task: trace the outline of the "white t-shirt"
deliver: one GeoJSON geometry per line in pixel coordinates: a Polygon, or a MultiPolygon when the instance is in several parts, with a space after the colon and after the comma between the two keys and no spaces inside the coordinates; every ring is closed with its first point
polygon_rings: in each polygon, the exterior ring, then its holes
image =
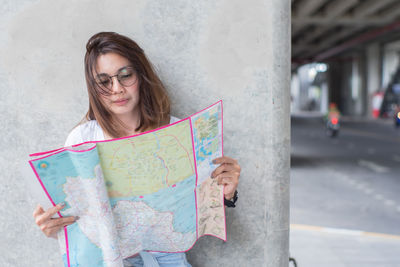
{"type": "MultiPolygon", "coordinates": [[[[89,121],[79,125],[72,130],[69,134],[64,145],[65,147],[89,141],[101,141],[105,139],[103,130],[102,129],[96,120],[91,120],[89,121]]],[[[171,116],[170,119],[170,124],[179,121],[179,119],[175,117],[171,116]]]]}

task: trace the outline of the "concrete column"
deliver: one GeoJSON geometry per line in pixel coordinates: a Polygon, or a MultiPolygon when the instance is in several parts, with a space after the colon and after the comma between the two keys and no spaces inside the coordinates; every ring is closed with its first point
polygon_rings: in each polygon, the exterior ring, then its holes
{"type": "Polygon", "coordinates": [[[328,103],[337,103],[339,109],[343,114],[344,106],[343,96],[344,94],[342,90],[344,85],[343,80],[343,74],[342,70],[344,63],[344,62],[335,61],[329,63],[329,67],[327,75],[328,79],[329,94],[328,103]]]}
{"type": "Polygon", "coordinates": [[[126,0],[66,1],[39,0],[7,1],[2,0],[0,14],[0,87],[1,93],[0,118],[2,122],[0,147],[2,151],[0,165],[2,171],[0,188],[2,217],[0,224],[2,230],[0,266],[62,266],[57,241],[46,239],[33,222],[32,213],[37,201],[30,197],[19,167],[29,153],[61,147],[69,131],[80,121],[88,106],[83,69],[83,60],[86,42],[91,35],[100,31],[114,31],[130,36],[142,46],[158,71],[171,96],[174,115],[183,118],[220,99],[224,100],[224,136],[225,154],[238,159],[242,167],[238,208],[227,210],[228,241],[225,243],[213,237],[203,237],[188,254],[193,266],[256,266],[283,267],[288,265],[290,124],[289,115],[290,91],[290,0],[258,0],[242,1],[238,0],[198,1],[126,0]]]}
{"type": "Polygon", "coordinates": [[[309,72],[310,68],[309,65],[305,65],[298,68],[297,72],[299,79],[299,94],[297,102],[299,103],[300,110],[306,110],[308,109],[309,101],[309,89],[311,85],[311,81],[309,77],[309,72]]]}
{"type": "Polygon", "coordinates": [[[367,104],[367,116],[372,118],[372,95],[380,89],[380,83],[382,79],[381,51],[379,43],[375,43],[370,45],[366,49],[366,78],[367,98],[368,96],[367,104]]]}
{"type": "Polygon", "coordinates": [[[394,42],[388,43],[384,45],[383,49],[383,53],[382,80],[382,85],[381,83],[382,88],[387,89],[387,88],[389,84],[392,80],[393,76],[398,68],[400,63],[399,53],[400,49],[400,41],[396,41],[394,42]]]}
{"type": "Polygon", "coordinates": [[[291,77],[291,113],[294,113],[300,111],[300,81],[298,73],[296,72],[297,73],[293,73],[291,77]]]}

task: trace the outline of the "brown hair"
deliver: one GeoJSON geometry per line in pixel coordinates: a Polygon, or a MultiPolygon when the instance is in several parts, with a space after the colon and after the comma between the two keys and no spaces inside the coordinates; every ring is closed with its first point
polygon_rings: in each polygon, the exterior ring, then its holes
{"type": "Polygon", "coordinates": [[[99,56],[108,53],[115,53],[127,58],[137,72],[139,85],[139,103],[140,121],[138,127],[134,130],[142,132],[147,130],[154,129],[169,123],[170,117],[170,102],[164,86],[155,71],[153,67],[138,44],[129,38],[114,32],[100,32],[91,37],[87,43],[86,48],[86,53],[84,62],[85,66],[85,74],[89,98],[89,109],[85,117],[86,120],[96,120],[104,131],[111,136],[116,138],[125,136],[128,134],[120,129],[127,129],[125,125],[108,111],[102,103],[99,94],[106,94],[97,83],[94,77],[96,63],[99,56]]]}

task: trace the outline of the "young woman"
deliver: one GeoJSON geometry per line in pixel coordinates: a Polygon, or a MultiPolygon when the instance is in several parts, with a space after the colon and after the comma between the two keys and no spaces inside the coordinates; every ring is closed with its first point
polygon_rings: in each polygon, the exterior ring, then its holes
{"type": "MultiPolygon", "coordinates": [[[[85,66],[85,74],[89,97],[89,109],[82,123],[69,134],[65,144],[67,146],[88,141],[96,141],[128,136],[163,126],[178,120],[170,115],[170,103],[165,88],[141,48],[132,40],[125,36],[111,32],[101,32],[91,37],[86,45],[85,66]]],[[[218,179],[218,183],[226,185],[224,191],[227,202],[234,198],[240,175],[240,167],[235,159],[224,156],[213,161],[219,165],[212,174],[213,178],[218,179]]],[[[151,253],[141,252],[140,256],[124,259],[125,266],[167,266],[189,266],[184,253],[151,253]]],[[[60,204],[45,211],[39,204],[33,214],[37,224],[47,237],[56,237],[57,232],[63,227],[74,223],[78,218],[73,216],[53,219],[52,216],[64,207],[60,204]]]]}

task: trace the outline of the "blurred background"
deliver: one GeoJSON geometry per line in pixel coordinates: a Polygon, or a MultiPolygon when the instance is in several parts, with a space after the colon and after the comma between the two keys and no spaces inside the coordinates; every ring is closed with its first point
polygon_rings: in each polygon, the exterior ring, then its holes
{"type": "Polygon", "coordinates": [[[300,266],[400,266],[400,74],[400,0],[291,0],[292,17],[291,112],[291,215],[290,252],[300,266]]]}

